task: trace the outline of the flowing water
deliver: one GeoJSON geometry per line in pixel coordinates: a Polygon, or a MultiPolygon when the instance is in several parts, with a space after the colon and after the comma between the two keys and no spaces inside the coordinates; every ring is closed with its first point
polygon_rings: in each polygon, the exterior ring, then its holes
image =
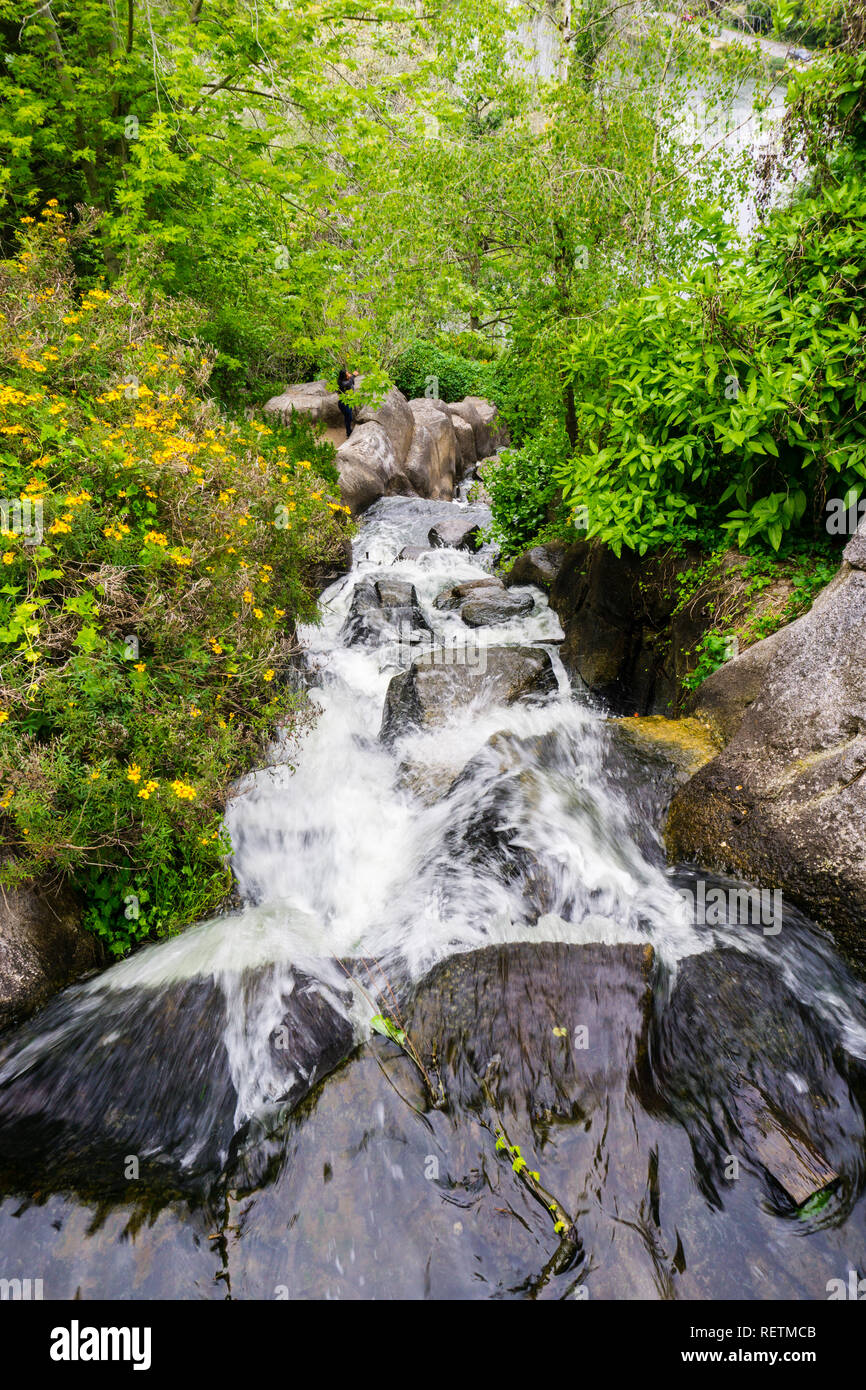
{"type": "Polygon", "coordinates": [[[474,631],[432,602],[448,586],[485,576],[494,556],[439,548],[399,561],[444,516],[489,521],[484,507],[384,498],[363,518],[352,571],[323,595],[324,622],[302,633],[317,717],[305,733],[275,744],[266,766],[243,781],[226,814],[243,908],[198,926],[66,991],[0,1045],[0,1276],[42,1279],[46,1298],[521,1297],[825,1298],[828,1280],[864,1272],[864,993],[825,937],[793,911],[772,924],[700,926],[684,895],[701,877],[694,868],[667,869],[658,832],[672,783],[665,766],[641,759],[567,679],[557,655],[561,627],[539,589],[527,617],[474,631]],[[346,625],[355,586],[369,576],[409,581],[442,649],[475,668],[473,695],[436,709],[437,722],[379,739],[388,682],[413,659],[405,640],[350,642],[346,625]],[[490,645],[543,648],[557,673],[553,689],[510,705],[492,704],[482,668],[490,645]],[[833,1179],[818,1202],[799,1207],[786,1192],[759,1117],[768,1115],[812,1147],[833,1179]],[[501,1129],[574,1222],[564,1249],[548,1212],[495,1145],[501,1129]],[[406,1025],[428,1078],[394,1041],[369,1032],[374,1008],[406,1025]]]}

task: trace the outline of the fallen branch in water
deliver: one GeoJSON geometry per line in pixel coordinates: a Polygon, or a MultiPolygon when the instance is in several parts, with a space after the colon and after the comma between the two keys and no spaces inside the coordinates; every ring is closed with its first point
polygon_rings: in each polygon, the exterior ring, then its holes
{"type": "Polygon", "coordinates": [[[496,1152],[507,1152],[511,1160],[512,1170],[534,1199],[543,1205],[554,1222],[554,1232],[561,1237],[559,1247],[545,1268],[545,1275],[563,1273],[583,1250],[574,1221],[555,1196],[542,1185],[539,1172],[530,1169],[518,1146],[511,1143],[495,1101],[486,1074],[480,1081],[485,1099],[496,1117],[497,1125],[495,1129],[481,1116],[481,1123],[495,1138],[496,1152]]]}

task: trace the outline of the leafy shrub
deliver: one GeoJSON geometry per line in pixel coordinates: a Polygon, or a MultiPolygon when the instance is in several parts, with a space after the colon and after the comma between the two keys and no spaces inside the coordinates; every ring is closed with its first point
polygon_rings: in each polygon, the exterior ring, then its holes
{"type": "Polygon", "coordinates": [[[756,541],[778,550],[785,535],[809,524],[823,529],[826,497],[859,497],[866,487],[866,377],[863,370],[862,339],[866,302],[862,268],[866,261],[866,183],[852,171],[836,187],[830,186],[772,217],[748,256],[731,253],[682,282],[663,282],[620,304],[602,323],[592,324],[572,342],[571,369],[577,403],[578,445],[573,455],[554,471],[569,502],[589,508],[589,531],[619,551],[623,545],[639,550],[695,537],[704,529],[720,526],[741,549],[756,541]]]}
{"type": "Polygon", "coordinates": [[[494,537],[506,557],[518,554],[539,539],[561,535],[573,539],[575,533],[565,509],[560,502],[555,473],[567,449],[568,439],[558,426],[544,432],[540,432],[520,448],[502,451],[498,467],[483,467],[484,484],[491,498],[494,537]]]}
{"type": "Polygon", "coordinates": [[[395,384],[410,399],[433,395],[447,402],[457,402],[472,394],[491,398],[494,378],[492,365],[440,347],[428,341],[418,340],[404,350],[397,362],[392,373],[395,384]]]}
{"type": "Polygon", "coordinates": [[[0,882],[16,883],[47,873],[71,878],[90,898],[89,922],[118,954],[150,931],[167,931],[217,906],[230,884],[221,816],[227,786],[255,760],[276,722],[299,717],[299,701],[291,685],[295,621],[314,619],[317,605],[307,577],[313,565],[341,554],[346,532],[345,510],[333,494],[332,452],[302,428],[274,431],[258,421],[232,423],[203,394],[212,360],[178,325],[182,307],[163,299],[147,314],[120,282],[110,291],[76,282],[67,254],[76,235],[50,203],[38,220],[24,218],[19,254],[0,266],[0,484],[4,499],[0,600],[0,829],[7,851],[0,882]]]}

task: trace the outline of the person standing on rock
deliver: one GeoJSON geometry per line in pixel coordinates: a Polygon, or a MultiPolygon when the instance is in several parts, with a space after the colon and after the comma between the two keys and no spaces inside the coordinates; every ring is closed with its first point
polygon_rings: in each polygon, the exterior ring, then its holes
{"type": "Polygon", "coordinates": [[[354,410],[348,399],[348,391],[354,391],[357,373],[350,373],[344,365],[339,371],[338,380],[338,391],[340,395],[339,406],[345,421],[347,439],[351,435],[354,421],[354,410]]]}

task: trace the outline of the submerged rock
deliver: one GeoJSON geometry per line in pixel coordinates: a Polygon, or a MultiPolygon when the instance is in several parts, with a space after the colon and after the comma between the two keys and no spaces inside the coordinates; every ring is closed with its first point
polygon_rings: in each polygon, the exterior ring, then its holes
{"type": "Polygon", "coordinates": [[[477,701],[479,708],[512,703],[520,699],[543,697],[557,693],[558,685],[549,654],[541,648],[492,647],[472,653],[477,665],[459,664],[436,666],[415,662],[410,669],[393,677],[387,690],[380,737],[386,743],[415,728],[429,727],[447,722],[457,707],[477,701]]]}
{"type": "Polygon", "coordinates": [[[299,972],[272,966],[248,975],[230,995],[214,976],[196,976],[157,988],[113,988],[109,973],[90,990],[71,990],[54,1000],[38,1021],[9,1035],[0,1054],[0,1179],[7,1190],[68,1186],[109,1197],[130,1191],[127,1156],[137,1157],[141,1179],[152,1184],[193,1184],[219,1173],[244,1118],[243,1107],[254,1100],[293,1107],[353,1047],[353,1028],[331,1000],[338,998],[299,972]],[[255,1040],[256,1016],[267,1030],[255,1040]]]}
{"type": "Polygon", "coordinates": [[[771,1195],[781,1189],[796,1206],[841,1175],[850,1197],[859,1190],[864,1170],[864,1121],[832,1031],[793,995],[774,966],[733,948],[695,954],[680,962],[670,1003],[659,1018],[654,1052],[658,1060],[657,1081],[663,1095],[692,1138],[704,1187],[714,1201],[732,1180],[731,1156],[772,1178],[771,1195]]]}

